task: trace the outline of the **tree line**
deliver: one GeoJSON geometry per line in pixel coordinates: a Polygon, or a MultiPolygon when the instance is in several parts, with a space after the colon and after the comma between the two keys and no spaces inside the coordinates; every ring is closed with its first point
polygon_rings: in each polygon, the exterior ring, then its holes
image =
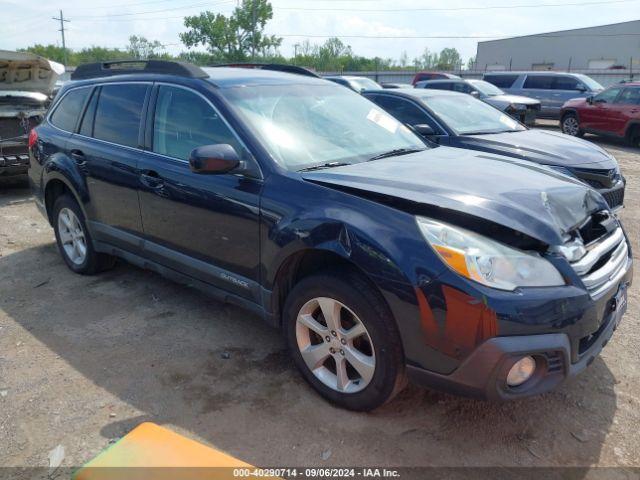
{"type": "MultiPolygon", "coordinates": [[[[307,40],[295,45],[294,57],[285,57],[279,51],[283,38],[265,33],[266,24],[273,18],[273,10],[269,0],[242,0],[241,4],[228,16],[208,11],[184,18],[185,31],[179,34],[180,39],[187,49],[176,56],[169,54],[161,42],[136,35],[130,36],[128,46],[121,48],[111,48],[92,46],[77,50],[66,49],[67,63],[72,66],[83,63],[116,60],[173,59],[188,61],[200,65],[241,62],[268,62],[300,65],[320,71],[370,71],[416,69],[460,70],[464,67],[461,55],[455,48],[444,48],[438,53],[425,48],[423,54],[410,60],[407,52],[402,52],[399,58],[366,57],[355,54],[352,47],[336,37],[329,38],[321,44],[315,44],[307,40]]],[[[65,53],[62,47],[50,44],[46,45],[37,44],[21,50],[40,55],[60,63],[64,61],[65,53]]],[[[473,59],[468,59],[467,68],[473,67],[473,59]]]]}

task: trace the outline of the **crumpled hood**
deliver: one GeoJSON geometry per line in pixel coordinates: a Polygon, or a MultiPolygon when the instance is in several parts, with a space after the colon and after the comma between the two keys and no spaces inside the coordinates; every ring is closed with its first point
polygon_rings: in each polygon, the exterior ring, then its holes
{"type": "Polygon", "coordinates": [[[495,155],[453,148],[440,147],[427,151],[341,167],[303,173],[303,179],[328,186],[334,185],[403,199],[429,206],[439,207],[486,219],[520,232],[550,245],[558,245],[565,242],[565,234],[581,223],[593,212],[608,209],[607,204],[599,193],[579,182],[541,166],[532,163],[495,155]]]}
{"type": "Polygon", "coordinates": [[[480,135],[458,136],[453,143],[459,146],[512,156],[548,165],[591,167],[595,169],[612,169],[616,167],[616,161],[602,148],[585,140],[560,133],[546,130],[534,129],[515,132],[480,135]]]}
{"type": "Polygon", "coordinates": [[[497,95],[486,97],[484,100],[490,103],[500,103],[505,105],[514,104],[533,105],[540,104],[540,101],[532,98],[527,97],[508,94],[502,95],[497,95]]]}
{"type": "Polygon", "coordinates": [[[0,50],[0,91],[16,91],[39,92],[46,94],[50,94],[53,90],[57,79],[65,70],[64,66],[60,64],[30,53],[0,50]]]}

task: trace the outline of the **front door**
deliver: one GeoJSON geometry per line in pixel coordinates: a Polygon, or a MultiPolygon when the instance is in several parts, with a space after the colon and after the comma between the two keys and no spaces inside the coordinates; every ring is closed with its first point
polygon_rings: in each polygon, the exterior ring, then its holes
{"type": "Polygon", "coordinates": [[[613,114],[612,109],[616,107],[614,103],[622,89],[619,87],[614,87],[606,90],[594,96],[590,104],[585,105],[580,111],[580,122],[581,128],[588,131],[607,132],[613,133],[610,123],[613,114]]]}
{"type": "Polygon", "coordinates": [[[166,266],[250,300],[259,301],[259,204],[262,180],[232,173],[216,175],[193,173],[188,164],[189,153],[196,147],[211,144],[231,144],[243,159],[253,163],[251,155],[212,104],[197,92],[179,86],[159,85],[152,107],[153,115],[150,119],[151,150],[140,157],[140,201],[142,222],[144,227],[146,256],[166,266]]]}

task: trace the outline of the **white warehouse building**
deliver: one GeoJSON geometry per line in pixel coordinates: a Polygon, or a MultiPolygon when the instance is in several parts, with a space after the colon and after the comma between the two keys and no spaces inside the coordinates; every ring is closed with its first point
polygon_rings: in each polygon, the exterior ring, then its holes
{"type": "Polygon", "coordinates": [[[558,70],[617,69],[640,69],[640,20],[620,23],[496,40],[479,42],[477,47],[476,70],[558,70]]]}

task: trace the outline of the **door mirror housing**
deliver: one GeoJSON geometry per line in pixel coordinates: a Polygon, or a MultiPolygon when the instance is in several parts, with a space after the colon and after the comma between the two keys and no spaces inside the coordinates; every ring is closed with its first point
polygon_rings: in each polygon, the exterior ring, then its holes
{"type": "Polygon", "coordinates": [[[435,135],[436,133],[435,131],[430,125],[426,124],[419,124],[411,126],[416,133],[426,137],[435,135]]]}
{"type": "Polygon", "coordinates": [[[194,173],[205,174],[220,174],[227,173],[238,167],[241,163],[239,155],[231,145],[227,144],[213,144],[198,147],[191,152],[189,159],[190,168],[194,173]]]}
{"type": "Polygon", "coordinates": [[[576,90],[582,93],[586,92],[587,90],[587,88],[583,85],[577,85],[576,90]]]}
{"type": "Polygon", "coordinates": [[[475,98],[480,98],[480,92],[476,90],[472,90],[472,91],[468,93],[475,98]]]}

